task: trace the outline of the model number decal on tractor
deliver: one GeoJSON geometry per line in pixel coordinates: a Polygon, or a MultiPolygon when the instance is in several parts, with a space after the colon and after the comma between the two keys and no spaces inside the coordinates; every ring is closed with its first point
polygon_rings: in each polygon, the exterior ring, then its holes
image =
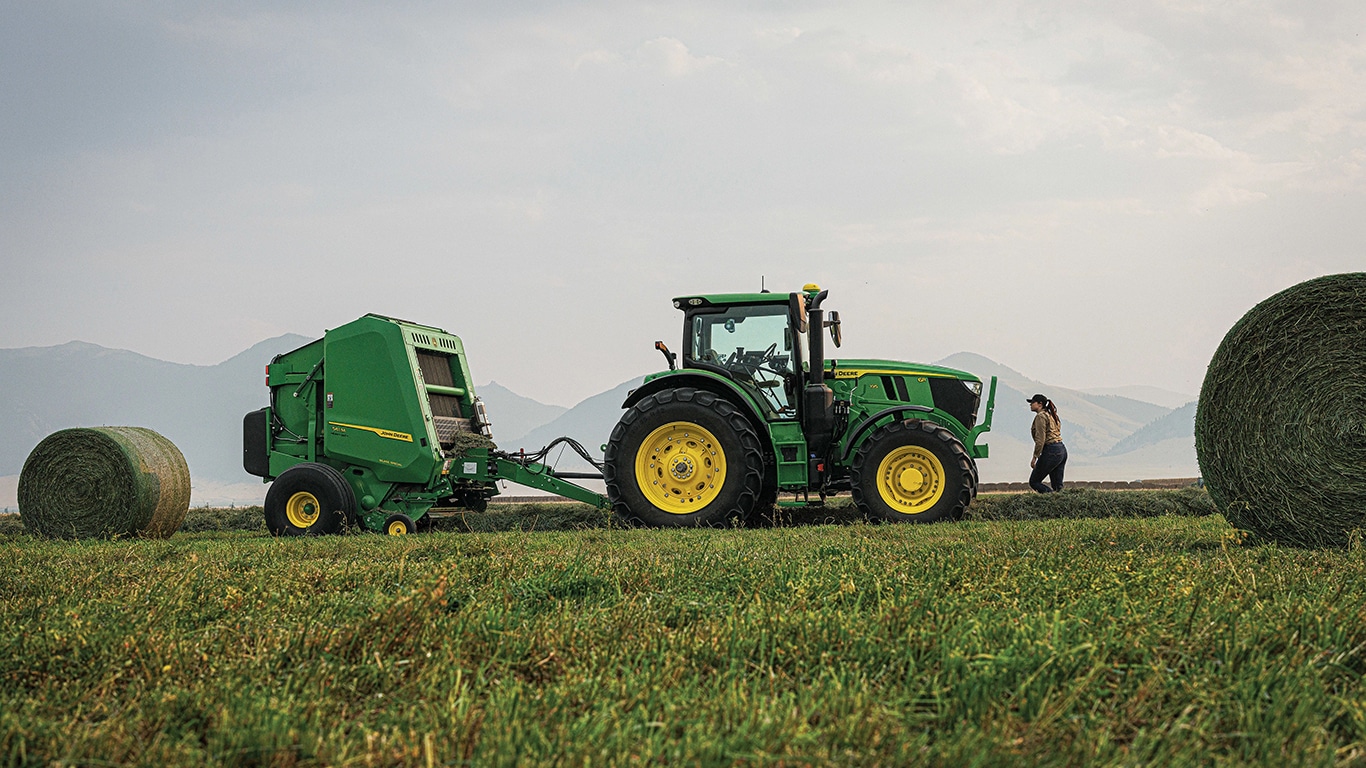
{"type": "Polygon", "coordinates": [[[391,430],[387,430],[358,425],[333,422],[329,422],[330,426],[334,427],[334,432],[337,432],[336,427],[358,429],[371,432],[381,437],[410,443],[414,441],[410,434],[391,430]]]}

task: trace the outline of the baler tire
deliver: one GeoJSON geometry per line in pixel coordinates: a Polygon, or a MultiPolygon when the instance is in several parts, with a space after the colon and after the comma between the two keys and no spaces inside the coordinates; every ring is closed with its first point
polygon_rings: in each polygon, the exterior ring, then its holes
{"type": "Polygon", "coordinates": [[[890,522],[931,522],[960,519],[975,495],[976,483],[975,467],[963,444],[945,427],[928,420],[907,420],[890,423],[875,430],[857,450],[851,468],[852,494],[855,504],[868,517],[890,522]],[[937,496],[930,490],[926,499],[918,495],[923,485],[908,489],[901,484],[901,478],[887,477],[899,466],[914,468],[941,486],[937,496]]]}
{"type": "Polygon", "coordinates": [[[386,535],[391,536],[412,535],[417,533],[417,527],[413,520],[407,515],[403,513],[393,513],[387,517],[381,530],[386,535]]]}
{"type": "MultiPolygon", "coordinates": [[[[604,455],[604,478],[608,497],[615,515],[628,523],[656,527],[715,527],[745,520],[756,507],[765,485],[763,454],[759,436],[739,408],[724,398],[710,391],[681,387],[644,397],[626,412],[613,430],[604,455]],[[721,486],[701,508],[688,512],[669,511],[653,502],[641,488],[637,470],[637,456],[646,446],[647,439],[675,425],[685,432],[689,426],[699,427],[715,439],[722,469],[721,486]]],[[[705,497],[710,489],[698,495],[705,497]]]]}
{"type": "Polygon", "coordinates": [[[356,502],[351,487],[337,470],[327,465],[309,462],[296,465],[288,469],[273,481],[267,493],[264,504],[264,517],[268,529],[273,536],[327,535],[341,532],[356,513],[356,502]],[[291,519],[289,506],[309,497],[317,504],[315,520],[302,526],[297,514],[291,519]]]}

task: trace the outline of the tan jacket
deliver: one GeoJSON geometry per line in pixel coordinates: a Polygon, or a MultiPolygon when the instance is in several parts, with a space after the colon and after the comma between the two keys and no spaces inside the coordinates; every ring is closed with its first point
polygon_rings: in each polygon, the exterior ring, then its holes
{"type": "Polygon", "coordinates": [[[1048,412],[1040,410],[1036,415],[1032,424],[1031,430],[1035,445],[1033,455],[1034,460],[1038,458],[1046,444],[1061,442],[1061,434],[1060,423],[1054,420],[1048,412]]]}

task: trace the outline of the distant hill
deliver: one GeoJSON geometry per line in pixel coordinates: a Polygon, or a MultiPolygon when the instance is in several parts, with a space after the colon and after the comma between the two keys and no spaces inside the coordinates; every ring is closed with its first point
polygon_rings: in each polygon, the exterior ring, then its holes
{"type": "Polygon", "coordinates": [[[992,432],[1019,435],[1021,440],[1030,441],[1030,426],[1034,417],[1025,401],[1035,393],[1045,394],[1057,405],[1063,424],[1065,441],[1071,453],[1102,455],[1118,442],[1149,422],[1170,412],[1168,408],[1116,395],[1096,395],[1076,390],[1053,386],[1026,377],[1014,370],[976,354],[958,353],[942,360],[938,364],[971,372],[987,382],[992,375],[999,378],[992,432]]]}
{"type": "Polygon", "coordinates": [[[494,437],[501,443],[515,443],[529,432],[555,419],[568,410],[564,406],[544,404],[529,398],[519,395],[494,381],[476,386],[475,391],[484,403],[494,437]]]}
{"type": "MultiPolygon", "coordinates": [[[[499,447],[505,450],[537,450],[559,436],[569,436],[581,443],[596,458],[602,458],[601,446],[606,443],[612,430],[620,418],[623,411],[621,406],[631,391],[642,384],[644,377],[638,377],[580,402],[553,420],[531,431],[520,439],[511,442],[499,441],[499,447]]],[[[587,465],[577,460],[572,452],[565,451],[564,456],[576,468],[583,468],[587,465]]],[[[571,464],[567,463],[560,468],[569,468],[571,464]]]]}
{"type": "Polygon", "coordinates": [[[1174,438],[1178,438],[1194,440],[1194,419],[1198,401],[1193,401],[1151,422],[1120,441],[1104,455],[1109,456],[1118,456],[1174,438]]]}
{"type": "Polygon", "coordinates": [[[48,434],[69,427],[131,425],[155,429],[176,444],[185,456],[197,488],[201,480],[243,484],[254,480],[241,469],[242,415],[267,404],[263,370],[272,357],[309,341],[306,337],[290,334],[265,341],[215,366],[196,366],[166,362],[123,350],[114,350],[77,341],[54,347],[0,349],[0,436],[0,475],[18,475],[30,451],[48,434]]]}
{"type": "Polygon", "coordinates": [[[1086,390],[1088,393],[1098,395],[1117,395],[1153,404],[1172,409],[1178,408],[1199,398],[1196,394],[1176,392],[1156,387],[1136,385],[1086,390]]]}
{"type": "Polygon", "coordinates": [[[982,438],[991,446],[991,457],[980,465],[984,483],[1027,478],[1033,442],[1029,431],[1033,416],[1025,400],[1037,391],[1054,400],[1063,423],[1063,438],[1069,452],[1068,475],[1076,479],[1111,480],[1195,476],[1199,474],[1193,447],[1193,423],[1182,432],[1183,417],[1172,408],[1122,395],[1117,392],[1141,392],[1144,388],[1120,388],[1099,392],[1088,392],[1053,386],[1030,378],[980,355],[959,352],[938,363],[974,373],[986,381],[993,375],[999,377],[993,429],[982,438]],[[1128,450],[1114,451],[1134,434],[1158,422],[1164,425],[1137,439],[1128,450]]]}

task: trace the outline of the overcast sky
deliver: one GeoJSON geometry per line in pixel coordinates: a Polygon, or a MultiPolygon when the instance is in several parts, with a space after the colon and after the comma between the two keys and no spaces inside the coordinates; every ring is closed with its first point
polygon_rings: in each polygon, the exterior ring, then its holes
{"type": "Polygon", "coordinates": [[[568,405],[663,364],[651,343],[681,336],[674,295],[821,283],[844,318],[845,355],[931,361],[961,350],[980,353],[1043,381],[1080,388],[1144,383],[1195,394],[1221,336],[1255,302],[1311,276],[1366,269],[1366,2],[786,3],[327,2],[129,3],[0,0],[0,347],[45,346],[77,339],[179,362],[213,364],[286,331],[312,336],[371,311],[437,325],[464,337],[475,374],[542,401],[568,405]]]}

